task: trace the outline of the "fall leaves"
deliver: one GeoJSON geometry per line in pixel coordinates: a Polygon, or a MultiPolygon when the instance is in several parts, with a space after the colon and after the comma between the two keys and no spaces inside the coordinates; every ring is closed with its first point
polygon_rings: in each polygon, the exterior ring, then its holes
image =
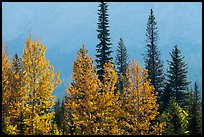
{"type": "Polygon", "coordinates": [[[30,36],[25,43],[25,49],[23,49],[23,54],[19,61],[18,56],[13,59],[11,68],[5,53],[2,49],[3,57],[3,62],[2,66],[6,66],[1,70],[4,72],[2,81],[3,89],[3,111],[2,122],[3,130],[5,134],[24,134],[28,135],[39,134],[51,134],[52,126],[52,121],[54,113],[50,111],[55,102],[55,97],[51,95],[54,90],[60,83],[60,79],[59,78],[60,74],[58,71],[55,75],[54,71],[54,67],[50,65],[48,61],[46,61],[45,55],[46,47],[40,43],[38,37],[34,43],[30,36]],[[4,85],[4,80],[6,82],[4,85]]]}
{"type": "MultiPolygon", "coordinates": [[[[71,134],[100,135],[118,135],[122,134],[135,135],[155,135],[162,134],[165,123],[157,120],[158,113],[157,94],[154,90],[154,86],[150,86],[150,80],[148,79],[147,70],[141,68],[138,62],[132,61],[129,66],[125,77],[126,83],[122,93],[115,87],[118,79],[114,65],[108,61],[103,67],[104,71],[103,78],[103,82],[100,81],[96,72],[96,66],[93,65],[93,59],[88,55],[84,45],[83,45],[79,52],[77,52],[77,57],[73,64],[73,70],[72,75],[73,81],[67,90],[68,95],[65,98],[65,109],[64,113],[66,130],[63,134],[71,134]]],[[[45,55],[46,47],[40,42],[38,37],[34,43],[30,36],[26,42],[22,57],[16,56],[11,63],[4,50],[2,50],[2,95],[3,99],[2,110],[2,126],[4,134],[10,134],[43,135],[62,134],[62,132],[58,128],[56,124],[53,124],[54,114],[52,108],[56,100],[52,93],[56,87],[60,84],[60,72],[54,73],[54,67],[46,60],[45,55]]]]}
{"type": "MultiPolygon", "coordinates": [[[[73,82],[67,90],[69,96],[65,102],[65,109],[69,109],[72,113],[71,116],[73,117],[72,122],[73,122],[70,126],[75,127],[75,130],[73,134],[92,134],[104,135],[117,134],[135,134],[139,135],[158,134],[162,134],[162,130],[165,124],[164,122],[152,124],[152,122],[158,114],[158,104],[156,104],[157,98],[156,94],[154,92],[154,87],[150,85],[150,80],[147,79],[147,70],[141,69],[139,63],[131,62],[126,75],[129,85],[125,87],[123,93],[121,93],[117,90],[115,86],[117,81],[117,75],[113,64],[109,63],[105,63],[104,67],[103,83],[99,80],[96,71],[96,67],[92,63],[91,57],[86,54],[86,50],[84,44],[77,55],[77,60],[73,64],[73,71],[72,75],[73,79],[73,82]]],[[[66,121],[67,125],[71,124],[70,119],[66,121]]],[[[66,117],[70,116],[70,113],[65,113],[66,117]]]]}

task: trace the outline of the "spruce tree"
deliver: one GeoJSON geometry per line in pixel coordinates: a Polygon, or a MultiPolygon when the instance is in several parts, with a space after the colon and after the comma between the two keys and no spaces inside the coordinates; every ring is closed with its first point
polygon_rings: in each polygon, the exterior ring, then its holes
{"type": "Polygon", "coordinates": [[[64,126],[64,104],[63,100],[61,101],[58,99],[55,104],[54,108],[55,114],[54,122],[56,123],[59,130],[63,132],[65,131],[64,126]]]}
{"type": "Polygon", "coordinates": [[[174,97],[172,99],[171,97],[169,104],[167,108],[163,113],[162,115],[162,119],[166,122],[166,126],[164,130],[164,135],[185,135],[189,134],[189,132],[187,128],[189,123],[188,120],[188,113],[180,107],[178,103],[177,102],[174,97]]]}
{"type": "Polygon", "coordinates": [[[97,31],[98,33],[97,37],[99,40],[99,44],[98,42],[97,47],[96,51],[97,51],[96,57],[97,69],[97,73],[99,77],[100,81],[104,82],[103,81],[103,76],[104,72],[103,68],[104,64],[108,62],[112,62],[111,52],[112,54],[111,47],[112,43],[110,41],[110,36],[109,38],[110,33],[109,32],[109,20],[108,18],[109,16],[107,12],[108,12],[108,4],[105,2],[100,2],[99,6],[98,15],[98,27],[97,31]]]}
{"type": "Polygon", "coordinates": [[[202,122],[201,116],[202,118],[200,107],[200,103],[198,90],[198,86],[196,82],[195,82],[194,86],[194,90],[191,97],[192,97],[190,102],[192,102],[190,109],[189,113],[190,112],[189,128],[191,136],[192,135],[201,135],[202,131],[201,120],[202,122]]]}
{"type": "Polygon", "coordinates": [[[120,91],[121,93],[122,91],[124,86],[126,86],[123,84],[126,84],[127,79],[125,79],[126,72],[128,67],[129,62],[128,59],[127,50],[122,38],[121,37],[118,43],[118,47],[116,51],[116,64],[118,79],[118,88],[120,91]]]}
{"type": "MultiPolygon", "coordinates": [[[[168,86],[168,89],[165,94],[169,94],[171,97],[174,96],[178,103],[181,107],[185,107],[183,106],[185,103],[185,92],[188,88],[189,83],[190,83],[187,79],[187,65],[184,61],[184,57],[181,55],[181,51],[178,48],[176,44],[174,47],[174,48],[170,54],[172,59],[171,61],[167,61],[169,65],[169,69],[167,71],[167,82],[166,86],[168,86]]],[[[167,102],[167,99],[166,100],[167,102]]]]}
{"type": "Polygon", "coordinates": [[[22,68],[21,67],[21,65],[20,60],[17,53],[14,55],[14,59],[16,60],[14,66],[14,70],[15,68],[18,73],[22,68]]]}
{"type": "Polygon", "coordinates": [[[153,91],[158,92],[158,99],[160,105],[160,99],[162,94],[164,82],[163,65],[163,61],[161,61],[160,57],[160,53],[157,46],[158,44],[158,32],[157,23],[155,19],[155,17],[153,13],[153,10],[151,9],[147,24],[146,32],[147,42],[146,48],[146,52],[144,55],[144,59],[145,67],[148,71],[148,79],[151,79],[151,85],[153,85],[155,89],[155,90],[153,91]]]}

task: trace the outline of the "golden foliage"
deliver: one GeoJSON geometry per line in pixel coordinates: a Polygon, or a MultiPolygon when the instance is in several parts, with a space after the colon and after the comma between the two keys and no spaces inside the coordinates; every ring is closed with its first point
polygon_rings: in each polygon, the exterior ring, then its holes
{"type": "Polygon", "coordinates": [[[3,42],[2,44],[2,128],[4,128],[5,124],[6,117],[8,116],[7,109],[9,108],[9,104],[8,100],[10,99],[11,91],[10,86],[11,86],[9,81],[10,79],[10,73],[11,75],[10,67],[11,65],[10,60],[6,55],[6,51],[5,53],[3,46],[3,42]]]}
{"type": "MultiPolygon", "coordinates": [[[[72,122],[68,121],[69,127],[74,127],[75,130],[73,134],[119,134],[119,128],[117,125],[117,121],[116,117],[120,113],[115,113],[119,108],[117,103],[118,95],[116,96],[114,95],[115,85],[117,78],[115,70],[110,62],[104,66],[105,75],[104,73],[104,84],[101,83],[96,73],[96,68],[97,67],[93,66],[91,57],[86,54],[86,50],[84,46],[83,46],[80,51],[77,55],[77,60],[73,64],[73,74],[72,72],[73,79],[73,83],[67,91],[70,95],[67,99],[66,103],[66,108],[70,110],[71,115],[72,119],[72,122]]],[[[67,114],[68,116],[68,111],[67,114]]]]}
{"type": "Polygon", "coordinates": [[[159,114],[157,110],[158,110],[157,97],[155,93],[154,95],[153,89],[154,91],[154,87],[150,85],[150,81],[147,77],[147,70],[145,69],[140,68],[140,66],[138,62],[131,61],[130,66],[129,64],[128,71],[129,73],[126,74],[127,79],[128,77],[129,85],[124,88],[123,95],[122,94],[123,105],[122,107],[124,111],[124,118],[125,120],[123,125],[123,129],[125,129],[125,134],[147,135],[152,134],[161,134],[162,132],[163,123],[160,124],[156,123],[156,127],[151,121],[155,120],[156,116],[159,114]],[[159,131],[161,133],[156,133],[159,131]]]}
{"type": "MultiPolygon", "coordinates": [[[[104,65],[103,83],[99,80],[96,72],[96,68],[93,64],[92,58],[88,55],[84,45],[83,45],[79,52],[77,52],[77,59],[73,63],[73,70],[72,75],[73,81],[67,90],[68,95],[65,99],[65,118],[66,134],[107,135],[114,134],[147,135],[160,135],[163,133],[166,123],[157,120],[158,113],[157,92],[154,92],[154,87],[150,85],[150,80],[148,79],[147,70],[141,68],[138,62],[131,61],[126,76],[127,82],[122,92],[117,91],[115,86],[117,82],[117,75],[113,64],[109,62],[104,65]]],[[[52,94],[54,90],[60,83],[60,72],[54,73],[54,67],[46,60],[45,55],[46,47],[40,42],[38,37],[34,43],[30,36],[26,41],[22,56],[20,59],[20,67],[16,58],[13,59],[11,64],[3,49],[2,52],[2,87],[3,91],[2,114],[3,131],[7,134],[46,135],[50,135],[54,134],[59,135],[65,134],[58,129],[57,125],[52,123],[54,116],[54,112],[49,112],[56,100],[52,94]]]]}
{"type": "Polygon", "coordinates": [[[16,57],[12,60],[12,64],[3,49],[3,43],[2,46],[2,87],[3,91],[2,100],[3,100],[2,107],[2,127],[6,134],[23,134],[21,133],[30,134],[50,134],[52,127],[52,123],[53,113],[48,112],[54,104],[56,98],[52,94],[53,90],[60,84],[60,73],[58,72],[54,73],[54,67],[49,64],[49,61],[46,61],[45,55],[46,47],[40,43],[38,38],[36,38],[36,42],[33,42],[30,36],[25,43],[25,48],[23,51],[23,55],[20,59],[20,65],[16,57]]]}
{"type": "Polygon", "coordinates": [[[54,67],[50,65],[49,61],[46,60],[45,55],[46,47],[41,43],[40,43],[38,38],[37,37],[35,42],[32,41],[31,37],[29,37],[26,42],[22,57],[20,58],[22,63],[23,68],[24,68],[22,72],[22,82],[24,83],[20,91],[24,91],[26,93],[25,98],[25,104],[23,105],[24,115],[24,123],[26,127],[25,130],[25,134],[50,134],[51,131],[52,125],[51,121],[54,115],[48,111],[51,109],[55,102],[55,98],[52,94],[53,91],[60,83],[61,82],[59,78],[60,77],[60,73],[58,71],[55,75],[54,71],[54,67]]]}

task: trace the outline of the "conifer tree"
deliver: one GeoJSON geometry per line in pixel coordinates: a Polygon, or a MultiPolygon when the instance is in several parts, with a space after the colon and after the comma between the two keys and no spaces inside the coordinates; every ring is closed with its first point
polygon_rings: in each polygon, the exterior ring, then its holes
{"type": "Polygon", "coordinates": [[[166,126],[164,130],[164,135],[187,135],[189,134],[188,127],[189,122],[188,121],[188,113],[179,106],[179,105],[174,98],[171,98],[171,99],[167,108],[163,113],[162,116],[164,121],[166,121],[166,126]]]}
{"type": "Polygon", "coordinates": [[[118,47],[116,51],[116,66],[117,70],[118,82],[118,86],[121,93],[123,91],[123,87],[126,86],[123,84],[127,84],[127,79],[121,77],[124,77],[126,75],[126,71],[128,67],[129,62],[128,59],[127,50],[122,38],[121,37],[118,43],[118,47]]]}
{"type": "Polygon", "coordinates": [[[190,135],[200,135],[202,134],[202,130],[201,121],[202,121],[201,116],[202,118],[200,107],[200,102],[198,88],[197,82],[195,82],[194,85],[194,90],[191,97],[192,97],[190,101],[191,103],[189,115],[190,115],[189,125],[190,135]]]}
{"type": "Polygon", "coordinates": [[[112,54],[111,47],[112,43],[109,41],[111,40],[109,36],[110,36],[109,24],[108,5],[106,2],[101,2],[99,3],[98,16],[98,27],[97,31],[98,33],[97,38],[99,39],[99,43],[97,44],[96,53],[97,51],[96,57],[97,69],[97,73],[101,82],[103,82],[103,76],[104,72],[103,68],[104,64],[108,62],[112,62],[111,52],[112,54]]]}
{"type": "Polygon", "coordinates": [[[21,90],[26,92],[26,102],[23,106],[24,114],[24,123],[26,127],[25,132],[25,134],[31,135],[44,134],[49,135],[47,134],[52,134],[51,132],[53,128],[52,125],[52,120],[54,116],[54,112],[50,112],[50,111],[53,106],[55,102],[55,97],[51,95],[53,91],[60,83],[61,82],[59,78],[60,76],[60,72],[58,72],[54,73],[54,67],[50,65],[49,61],[46,60],[45,55],[46,47],[41,43],[40,43],[38,38],[37,37],[35,42],[33,42],[30,35],[25,44],[25,47],[23,51],[23,54],[20,60],[21,60],[24,70],[22,73],[22,80],[24,83],[24,85],[21,90]]]}
{"type": "MultiPolygon", "coordinates": [[[[166,86],[168,86],[168,90],[166,90],[164,94],[169,94],[171,98],[172,97],[175,96],[175,98],[178,104],[182,107],[184,107],[185,101],[185,92],[188,88],[189,83],[187,79],[187,65],[184,61],[184,57],[181,55],[181,51],[178,49],[177,45],[175,45],[170,54],[172,60],[170,61],[167,60],[169,67],[167,71],[167,81],[166,86]]],[[[167,102],[170,101],[165,98],[163,99],[167,101],[167,102]]]]}
{"type": "Polygon", "coordinates": [[[151,85],[153,85],[155,89],[155,90],[153,91],[158,92],[158,103],[161,104],[160,99],[162,95],[164,86],[164,81],[163,66],[163,62],[160,58],[160,53],[158,49],[158,32],[157,23],[155,19],[155,17],[153,13],[153,10],[151,9],[147,24],[146,33],[147,41],[146,48],[146,52],[144,55],[144,59],[145,67],[148,71],[148,79],[151,79],[151,85]]]}
{"type": "Polygon", "coordinates": [[[126,77],[128,77],[129,83],[130,85],[124,88],[122,101],[123,99],[123,106],[124,114],[123,129],[125,130],[125,134],[140,135],[161,135],[163,131],[164,125],[165,127],[165,122],[151,124],[151,121],[154,120],[159,113],[158,110],[159,105],[156,103],[157,99],[157,92],[153,92],[154,88],[154,87],[150,85],[150,80],[148,79],[147,70],[145,69],[140,68],[139,62],[135,62],[131,61],[128,69],[129,75],[127,72],[126,77]]]}
{"type": "Polygon", "coordinates": [[[64,133],[65,131],[64,120],[65,122],[64,117],[64,101],[62,100],[61,102],[60,99],[58,99],[55,104],[54,107],[55,116],[54,119],[54,123],[56,123],[59,131],[60,132],[64,133]]]}

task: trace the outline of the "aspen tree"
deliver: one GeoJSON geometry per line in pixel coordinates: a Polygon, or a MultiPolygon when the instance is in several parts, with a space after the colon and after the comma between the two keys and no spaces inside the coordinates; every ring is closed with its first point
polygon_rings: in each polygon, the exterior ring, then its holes
{"type": "Polygon", "coordinates": [[[89,134],[93,135],[110,134],[120,134],[120,129],[117,123],[117,118],[119,115],[119,105],[117,101],[120,95],[114,95],[115,85],[117,81],[117,75],[113,65],[114,64],[108,63],[104,65],[104,74],[103,79],[104,83],[102,84],[98,78],[96,71],[96,67],[92,64],[92,60],[90,56],[88,56],[84,45],[77,54],[77,60],[73,64],[73,74],[72,72],[73,81],[68,90],[67,91],[70,96],[65,98],[67,99],[65,101],[66,115],[65,119],[67,120],[67,124],[69,128],[70,134],[89,134]],[[100,91],[103,90],[103,92],[100,91]],[[69,112],[66,111],[69,110],[69,112]]]}
{"type": "Polygon", "coordinates": [[[53,91],[60,83],[60,73],[58,70],[55,74],[54,71],[54,67],[50,65],[50,62],[46,60],[45,55],[46,48],[43,44],[39,42],[39,38],[37,37],[35,42],[32,41],[31,36],[30,36],[25,43],[25,49],[23,50],[23,54],[21,58],[21,61],[24,68],[24,70],[22,73],[22,80],[23,80],[25,84],[22,89],[26,92],[26,102],[24,106],[24,112],[25,116],[24,123],[26,125],[25,134],[51,134],[52,125],[52,121],[54,114],[53,112],[50,112],[50,110],[53,106],[55,102],[55,97],[51,95],[53,91]]]}
{"type": "MultiPolygon", "coordinates": [[[[70,127],[74,128],[74,132],[70,134],[94,134],[97,132],[97,128],[98,124],[97,125],[96,115],[98,111],[98,104],[97,100],[99,99],[99,86],[100,82],[96,73],[96,67],[93,66],[91,57],[87,55],[87,52],[84,45],[83,46],[77,54],[77,59],[73,64],[73,70],[72,75],[73,81],[69,88],[68,87],[67,91],[70,96],[66,98],[65,103],[65,108],[70,110],[71,114],[72,122],[68,121],[67,123],[70,127]]],[[[64,115],[69,115],[69,113],[68,113],[64,115]]]]}
{"type": "Polygon", "coordinates": [[[128,77],[129,82],[129,86],[124,88],[123,99],[122,97],[123,101],[124,119],[123,123],[124,125],[123,130],[124,128],[126,132],[125,134],[147,135],[154,134],[162,134],[164,123],[157,123],[154,125],[151,124],[151,121],[154,120],[159,113],[158,110],[159,105],[156,103],[157,99],[157,92],[152,92],[154,91],[154,87],[150,85],[150,80],[146,78],[148,77],[147,70],[141,68],[138,62],[131,61],[131,62],[128,68],[129,74],[127,72],[126,77],[128,77]]]}
{"type": "MultiPolygon", "coordinates": [[[[8,133],[6,128],[9,126],[10,120],[8,118],[8,111],[7,111],[9,108],[9,102],[11,94],[10,83],[10,77],[11,73],[10,68],[11,66],[10,59],[7,55],[4,49],[4,46],[2,42],[2,128],[4,133],[6,132],[8,133]]],[[[10,130],[12,128],[11,126],[10,130]]]]}
{"type": "Polygon", "coordinates": [[[105,63],[103,69],[104,67],[103,84],[102,86],[103,92],[100,92],[100,97],[98,100],[99,104],[100,112],[98,115],[100,118],[100,124],[102,128],[99,129],[99,133],[102,134],[109,134],[107,135],[114,134],[122,134],[121,127],[120,129],[119,119],[121,115],[121,111],[120,104],[121,106],[121,101],[119,101],[120,92],[116,92],[116,95],[115,92],[117,80],[117,74],[113,64],[109,62],[107,63],[105,63]]]}

